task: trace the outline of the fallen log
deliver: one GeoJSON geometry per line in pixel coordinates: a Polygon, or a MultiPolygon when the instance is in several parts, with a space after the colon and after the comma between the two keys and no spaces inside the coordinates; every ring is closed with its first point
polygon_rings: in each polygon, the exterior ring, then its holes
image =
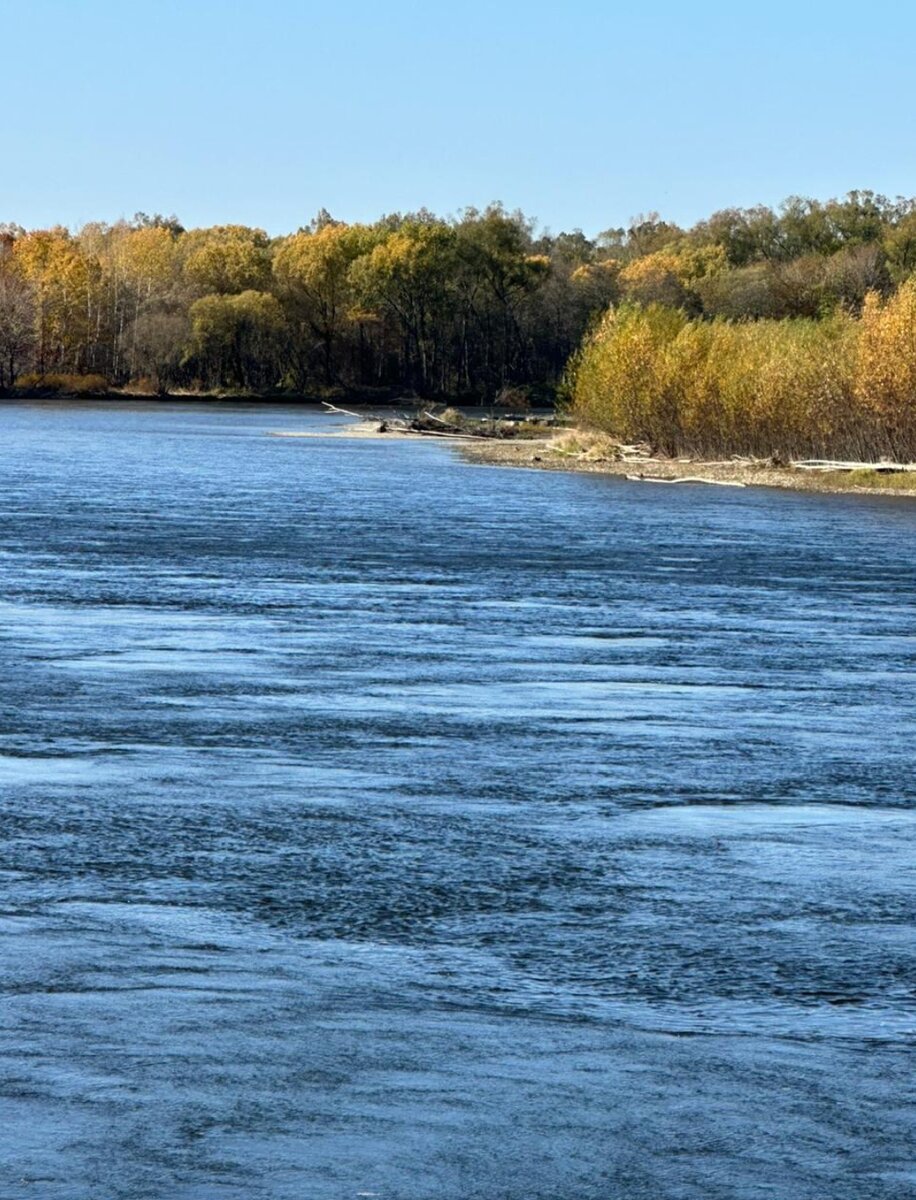
{"type": "Polygon", "coordinates": [[[352,417],[360,421],[370,421],[376,419],[366,414],[361,414],[348,410],[340,408],[326,401],[321,401],[322,405],[327,409],[329,413],[345,415],[352,417]]]}
{"type": "Polygon", "coordinates": [[[700,477],[678,477],[673,479],[636,474],[626,476],[626,480],[633,481],[662,484],[705,484],[730,487],[743,488],[747,486],[744,482],[712,479],[700,477]]]}
{"type": "Polygon", "coordinates": [[[418,436],[455,439],[460,440],[486,440],[491,441],[495,439],[489,435],[457,431],[451,432],[444,430],[428,430],[412,427],[410,427],[400,432],[418,436]]]}
{"type": "Polygon", "coordinates": [[[451,430],[456,430],[457,428],[454,424],[446,421],[432,413],[426,410],[424,410],[422,414],[424,417],[451,430]]]}
{"type": "Polygon", "coordinates": [[[834,460],[809,459],[792,461],[789,466],[793,469],[818,472],[831,471],[873,471],[879,473],[904,473],[916,471],[916,464],[907,464],[883,461],[875,463],[834,460]]]}

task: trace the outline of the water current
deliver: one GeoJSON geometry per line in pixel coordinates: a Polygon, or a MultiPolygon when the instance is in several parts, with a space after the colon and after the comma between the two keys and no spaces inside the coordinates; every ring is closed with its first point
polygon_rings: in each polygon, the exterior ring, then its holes
{"type": "Polygon", "coordinates": [[[616,478],[467,466],[448,446],[339,437],[340,421],[299,407],[10,403],[0,408],[0,1191],[1,1200],[727,1200],[899,1200],[916,1196],[916,500],[629,484],[616,478]],[[329,436],[278,440],[270,430],[301,430],[329,436]]]}

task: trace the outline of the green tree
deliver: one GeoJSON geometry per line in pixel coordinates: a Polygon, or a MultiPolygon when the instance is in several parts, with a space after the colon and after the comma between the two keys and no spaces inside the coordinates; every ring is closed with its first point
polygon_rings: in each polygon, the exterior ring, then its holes
{"type": "Polygon", "coordinates": [[[294,329],[296,370],[299,385],[303,386],[310,372],[311,351],[316,342],[320,351],[323,379],[326,384],[336,383],[339,373],[338,350],[346,334],[360,315],[356,307],[356,291],[351,275],[352,266],[361,256],[369,253],[378,240],[377,235],[366,226],[347,226],[328,219],[313,232],[301,232],[281,242],[274,259],[273,270],[278,292],[294,329]]]}
{"type": "Polygon", "coordinates": [[[367,309],[393,321],[399,335],[401,372],[405,383],[424,394],[436,389],[446,348],[440,333],[442,324],[447,321],[455,262],[456,236],[454,230],[442,223],[405,222],[354,263],[351,277],[360,301],[367,309]]]}
{"type": "Polygon", "coordinates": [[[224,385],[246,389],[263,388],[276,383],[281,369],[280,360],[284,322],[281,306],[274,295],[250,290],[234,295],[210,295],[193,302],[190,311],[190,341],[186,361],[193,362],[210,385],[224,385]]]}

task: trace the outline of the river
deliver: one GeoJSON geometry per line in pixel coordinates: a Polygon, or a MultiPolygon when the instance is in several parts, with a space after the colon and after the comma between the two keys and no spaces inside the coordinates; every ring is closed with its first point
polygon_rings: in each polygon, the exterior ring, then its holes
{"type": "Polygon", "coordinates": [[[271,429],[336,434],[340,422],[299,407],[151,404],[0,405],[0,1195],[5,1200],[433,1200],[897,1200],[916,1196],[916,501],[701,487],[647,488],[610,477],[471,467],[441,443],[266,437],[271,429]]]}

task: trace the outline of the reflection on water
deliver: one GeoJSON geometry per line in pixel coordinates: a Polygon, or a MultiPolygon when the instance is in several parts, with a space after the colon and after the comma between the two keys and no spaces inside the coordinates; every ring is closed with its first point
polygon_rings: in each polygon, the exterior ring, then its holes
{"type": "Polygon", "coordinates": [[[294,1200],[375,1194],[395,1200],[602,1200],[613,1198],[888,1200],[916,1195],[913,1096],[916,592],[916,509],[910,501],[702,489],[640,489],[612,479],[465,467],[439,445],[265,437],[267,429],[332,429],[335,422],[297,409],[149,406],[0,407],[0,821],[0,1196],[71,1200],[294,1200]]]}

